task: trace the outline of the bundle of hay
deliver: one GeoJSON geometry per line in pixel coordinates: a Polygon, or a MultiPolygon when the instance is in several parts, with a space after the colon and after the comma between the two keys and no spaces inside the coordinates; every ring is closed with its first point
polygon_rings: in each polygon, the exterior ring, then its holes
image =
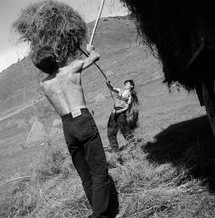
{"type": "Polygon", "coordinates": [[[120,0],[126,5],[130,11],[132,16],[136,22],[137,28],[145,43],[149,45],[149,47],[153,49],[155,44],[157,49],[158,55],[162,62],[165,81],[170,87],[174,82],[178,82],[184,86],[187,90],[191,90],[194,88],[195,84],[192,77],[185,71],[187,65],[192,56],[192,50],[196,49],[194,40],[193,39],[192,30],[195,24],[194,15],[195,11],[193,8],[196,3],[194,0],[174,0],[176,1],[168,0],[146,0],[142,1],[130,0],[120,0]]]}
{"type": "Polygon", "coordinates": [[[26,41],[30,43],[31,51],[31,56],[33,59],[33,54],[39,49],[44,46],[51,46],[55,52],[58,56],[58,60],[61,67],[66,65],[71,58],[75,58],[79,55],[79,51],[77,50],[82,44],[86,38],[87,32],[87,28],[86,24],[79,14],[79,13],[66,4],[51,0],[47,0],[32,4],[31,4],[26,8],[22,10],[20,15],[16,21],[12,25],[13,29],[20,34],[20,39],[26,41]]]}
{"type": "Polygon", "coordinates": [[[138,127],[139,113],[139,102],[136,91],[134,90],[131,91],[132,101],[129,108],[126,112],[126,116],[129,128],[131,128],[129,129],[133,131],[138,127]]]}

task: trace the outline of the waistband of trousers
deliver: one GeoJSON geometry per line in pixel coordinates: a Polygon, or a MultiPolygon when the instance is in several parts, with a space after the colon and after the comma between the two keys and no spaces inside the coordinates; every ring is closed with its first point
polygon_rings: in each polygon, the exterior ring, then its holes
{"type": "Polygon", "coordinates": [[[78,109],[74,111],[73,111],[70,113],[66,114],[61,117],[62,119],[62,121],[64,121],[69,118],[71,119],[75,119],[74,118],[86,113],[89,113],[89,110],[86,108],[80,108],[82,109],[78,109]]]}

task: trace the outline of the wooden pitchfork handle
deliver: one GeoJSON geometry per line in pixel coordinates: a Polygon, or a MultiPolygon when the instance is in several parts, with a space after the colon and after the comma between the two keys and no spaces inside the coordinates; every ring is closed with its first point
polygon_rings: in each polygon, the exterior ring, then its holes
{"type": "MultiPolygon", "coordinates": [[[[104,72],[102,70],[97,63],[94,62],[94,65],[97,67],[104,77],[107,83],[108,82],[109,84],[109,81],[108,81],[106,76],[104,72]]],[[[113,108],[114,106],[114,101],[112,91],[108,88],[110,90],[111,100],[112,98],[113,108]]],[[[89,57],[89,55],[84,51],[80,48],[78,49],[87,57],[89,57]]]]}
{"type": "Polygon", "coordinates": [[[102,0],[100,7],[99,12],[97,16],[96,22],[95,22],[93,30],[91,36],[89,44],[92,45],[93,40],[97,26],[101,15],[105,0],[102,0]]]}
{"type": "MultiPolygon", "coordinates": [[[[98,68],[105,78],[106,81],[107,79],[107,78],[105,74],[102,70],[97,63],[94,62],[94,65],[98,68]]],[[[86,57],[90,57],[89,56],[85,51],[80,48],[79,49],[86,57]]]]}

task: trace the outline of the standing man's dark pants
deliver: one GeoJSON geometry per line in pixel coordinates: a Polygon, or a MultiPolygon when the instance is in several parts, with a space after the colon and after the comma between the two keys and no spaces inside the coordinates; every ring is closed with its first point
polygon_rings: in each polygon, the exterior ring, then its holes
{"type": "Polygon", "coordinates": [[[126,116],[126,112],[121,112],[123,113],[111,113],[110,118],[109,116],[107,135],[109,142],[110,145],[113,150],[118,150],[119,148],[118,142],[117,139],[117,135],[119,129],[125,139],[128,140],[132,139],[133,137],[133,133],[131,129],[130,129],[128,125],[126,116]]]}
{"type": "Polygon", "coordinates": [[[87,109],[81,109],[82,114],[80,116],[73,118],[71,114],[66,115],[62,117],[63,122],[63,126],[65,138],[70,154],[71,154],[73,163],[82,181],[85,192],[93,211],[92,218],[108,218],[108,209],[110,193],[110,182],[108,174],[107,164],[105,155],[103,147],[99,133],[93,118],[87,109]]]}

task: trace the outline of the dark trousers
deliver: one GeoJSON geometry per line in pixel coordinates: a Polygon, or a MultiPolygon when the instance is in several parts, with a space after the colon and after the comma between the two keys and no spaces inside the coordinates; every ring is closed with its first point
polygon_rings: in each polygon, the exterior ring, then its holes
{"type": "Polygon", "coordinates": [[[117,139],[117,134],[119,129],[125,139],[128,140],[132,139],[133,137],[133,133],[131,129],[129,127],[127,121],[126,114],[125,112],[123,113],[118,113],[120,114],[112,113],[111,112],[110,118],[109,116],[107,131],[107,135],[111,148],[116,149],[120,148],[119,147],[117,139]]]}
{"type": "Polygon", "coordinates": [[[92,218],[108,218],[108,209],[110,194],[110,181],[108,173],[106,158],[100,136],[96,125],[93,118],[89,112],[86,108],[83,109],[81,109],[82,114],[80,116],[73,118],[71,114],[66,115],[62,117],[63,123],[63,127],[66,143],[72,158],[73,163],[82,181],[83,187],[93,211],[92,218]]]}

